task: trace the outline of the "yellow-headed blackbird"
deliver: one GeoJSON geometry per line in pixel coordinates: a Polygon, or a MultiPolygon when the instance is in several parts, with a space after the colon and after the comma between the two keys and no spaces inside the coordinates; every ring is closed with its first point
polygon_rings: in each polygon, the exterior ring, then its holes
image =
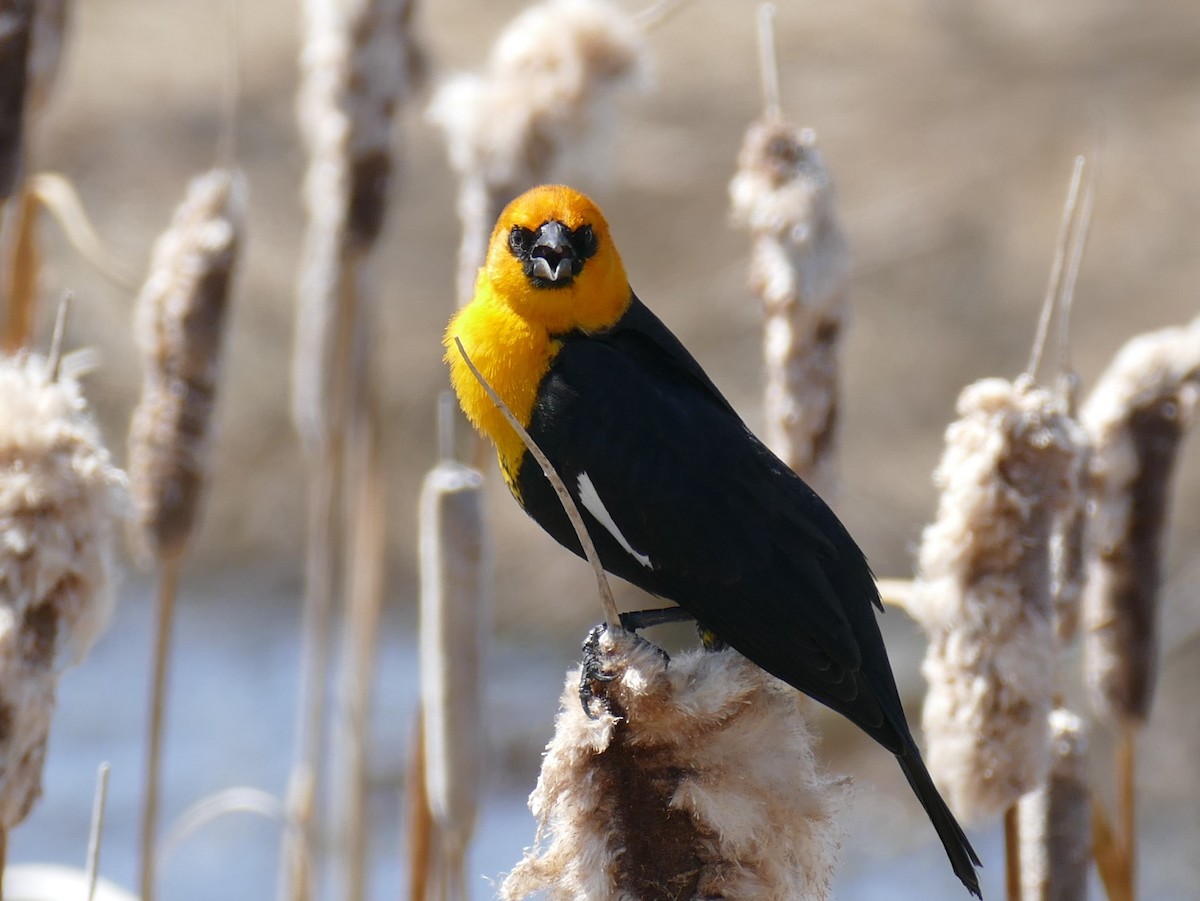
{"type": "Polygon", "coordinates": [[[453,386],[469,420],[495,444],[505,480],[525,511],[566,548],[582,554],[575,533],[542,471],[465,365],[452,342],[455,337],[547,456],[574,496],[606,569],[655,595],[675,601],[705,629],[772,674],[841,713],[893,753],[942,840],[955,872],[972,893],[979,896],[976,854],[931,780],[907,725],[873,607],[881,607],[877,588],[863,553],[830,508],[755,437],[685,347],[633,293],[602,213],[589,198],[565,186],[541,186],[510,202],[496,224],[472,301],[451,320],[445,338],[453,386]]]}

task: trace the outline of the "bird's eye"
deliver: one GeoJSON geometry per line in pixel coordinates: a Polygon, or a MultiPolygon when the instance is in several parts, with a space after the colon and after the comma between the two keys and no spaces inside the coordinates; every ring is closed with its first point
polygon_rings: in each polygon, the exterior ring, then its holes
{"type": "Polygon", "coordinates": [[[514,254],[519,256],[528,252],[533,240],[534,234],[531,230],[518,225],[514,225],[510,232],[509,241],[509,245],[510,249],[514,254]]]}
{"type": "Polygon", "coordinates": [[[598,242],[591,225],[582,225],[572,233],[572,241],[579,256],[582,260],[588,259],[596,253],[598,246],[598,242]]]}

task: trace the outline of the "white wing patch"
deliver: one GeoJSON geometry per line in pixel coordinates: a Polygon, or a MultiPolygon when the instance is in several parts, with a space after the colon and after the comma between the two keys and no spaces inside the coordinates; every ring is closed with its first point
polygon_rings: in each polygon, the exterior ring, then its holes
{"type": "Polygon", "coordinates": [[[610,534],[620,546],[642,565],[649,569],[654,568],[649,556],[636,552],[620,531],[612,517],[604,505],[589,476],[584,472],[579,475],[578,482],[578,488],[580,499],[583,505],[610,534]]]}

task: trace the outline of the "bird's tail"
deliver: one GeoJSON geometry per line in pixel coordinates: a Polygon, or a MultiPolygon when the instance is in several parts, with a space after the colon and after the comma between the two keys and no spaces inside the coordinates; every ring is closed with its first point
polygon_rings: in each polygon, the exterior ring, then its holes
{"type": "Polygon", "coordinates": [[[976,867],[982,864],[959,824],[938,791],[916,747],[910,743],[907,749],[896,755],[901,768],[941,839],[956,875],[974,896],[982,898],[976,867]]]}

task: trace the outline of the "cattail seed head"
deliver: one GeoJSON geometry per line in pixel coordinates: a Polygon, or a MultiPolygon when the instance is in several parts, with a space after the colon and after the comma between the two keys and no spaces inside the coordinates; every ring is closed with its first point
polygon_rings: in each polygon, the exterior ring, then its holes
{"type": "Polygon", "coordinates": [[[293,416],[302,438],[310,451],[327,445],[341,411],[335,411],[340,362],[355,338],[343,333],[352,313],[369,320],[358,267],[376,243],[385,222],[394,161],[394,123],[400,103],[418,88],[425,74],[425,56],[412,22],[413,0],[305,0],[305,39],[301,56],[302,79],[296,108],[310,161],[304,178],[304,197],[308,221],[299,276],[293,380],[293,416]]]}
{"type": "Polygon", "coordinates": [[[245,198],[241,175],[219,168],[194,179],[169,228],[156,242],[150,272],[136,303],[135,334],[143,356],[144,378],[141,398],[132,416],[129,440],[129,471],[135,511],[135,544],[148,555],[162,560],[182,554],[196,521],[207,476],[211,426],[226,310],[243,229],[245,198]]]}
{"type": "Polygon", "coordinates": [[[1189,327],[1168,329],[1135,337],[1122,348],[1094,388],[1085,405],[1081,417],[1095,447],[1089,466],[1093,512],[1089,543],[1088,578],[1083,602],[1085,671],[1094,707],[1114,722],[1131,726],[1143,724],[1151,708],[1158,664],[1158,605],[1171,479],[1180,443],[1194,419],[1200,396],[1200,322],[1198,318],[1189,327]]]}
{"type": "Polygon", "coordinates": [[[1054,636],[1049,543],[1053,524],[1071,502],[1070,471],[1077,453],[1076,431],[1049,393],[1026,383],[987,378],[965,388],[958,401],[959,420],[947,429],[945,452],[933,478],[942,491],[936,519],[925,531],[919,555],[919,574],[910,608],[930,637],[923,672],[929,684],[923,715],[930,771],[949,796],[949,804],[964,817],[975,819],[1002,811],[1044,780],[1048,765],[1048,719],[1055,686],[1057,644],[1054,636]]]}
{"type": "Polygon", "coordinates": [[[832,493],[836,480],[834,461],[838,416],[838,350],[848,316],[847,298],[849,263],[845,239],[835,213],[833,184],[810,131],[773,118],[752,124],[743,140],[738,169],[729,187],[734,220],[754,233],[749,283],[762,302],[765,315],[764,351],[766,375],[765,406],[767,443],[779,457],[823,494],[832,493]]]}
{"type": "Polygon", "coordinates": [[[36,5],[34,0],[7,0],[0,9],[0,200],[4,200],[16,193],[22,170],[27,107],[28,67],[36,5]]]}
{"type": "Polygon", "coordinates": [[[605,0],[545,0],[520,12],[496,39],[483,74],[459,74],[446,81],[435,93],[428,108],[428,118],[444,132],[451,166],[460,177],[458,212],[464,228],[457,287],[460,302],[465,303],[472,293],[476,271],[482,264],[490,231],[505,204],[526,189],[556,176],[555,165],[564,155],[584,156],[598,168],[605,156],[602,140],[612,134],[614,89],[648,70],[648,52],[644,34],[628,13],[605,0]]]}
{"type": "Polygon", "coordinates": [[[51,381],[44,358],[24,355],[0,360],[0,828],[7,830],[23,820],[40,794],[42,768],[59,673],[66,666],[79,662],[106,626],[113,606],[115,527],[127,504],[124,477],[113,465],[76,382],[67,375],[51,381]]]}
{"type": "Polygon", "coordinates": [[[615,679],[604,684],[607,709],[592,721],[580,706],[578,668],[568,674],[555,728],[530,805],[539,821],[537,841],[500,887],[503,899],[521,899],[540,891],[553,901],[625,898],[686,898],[827,899],[844,835],[839,816],[847,803],[848,782],[819,771],[799,694],[732,651],[692,651],[667,661],[661,651],[631,634],[610,629],[600,634],[597,646],[603,670],[615,679]]]}

